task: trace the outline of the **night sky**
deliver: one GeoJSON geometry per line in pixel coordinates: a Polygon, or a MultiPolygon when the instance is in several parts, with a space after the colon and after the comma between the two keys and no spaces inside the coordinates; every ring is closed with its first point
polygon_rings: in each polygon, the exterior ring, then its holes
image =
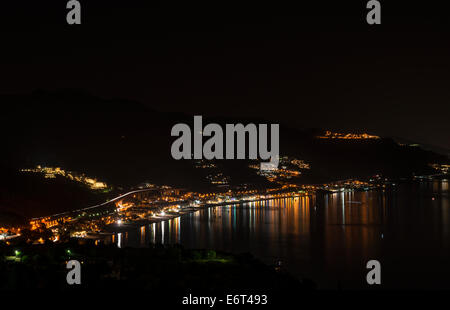
{"type": "Polygon", "coordinates": [[[29,93],[37,89],[53,90],[69,88],[82,89],[100,97],[133,99],[160,110],[234,117],[257,117],[283,123],[299,128],[319,128],[368,132],[407,139],[450,150],[450,56],[449,24],[445,9],[429,2],[419,5],[406,1],[382,1],[382,26],[366,25],[366,1],[319,1],[314,5],[298,2],[295,6],[289,2],[275,1],[271,3],[232,1],[82,1],[82,26],[66,25],[66,1],[35,1],[2,4],[0,19],[1,48],[0,53],[0,93],[29,93]]]}

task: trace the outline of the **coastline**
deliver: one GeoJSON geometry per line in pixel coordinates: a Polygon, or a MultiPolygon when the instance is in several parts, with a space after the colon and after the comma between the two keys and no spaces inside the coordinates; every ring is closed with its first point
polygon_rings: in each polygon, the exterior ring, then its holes
{"type": "Polygon", "coordinates": [[[314,196],[314,194],[304,193],[300,195],[294,195],[286,197],[280,197],[264,198],[253,200],[247,200],[228,202],[215,203],[203,204],[196,207],[187,207],[179,212],[176,213],[174,212],[164,216],[154,217],[146,219],[138,220],[128,223],[117,224],[117,223],[108,225],[104,232],[99,233],[99,235],[103,234],[108,235],[129,231],[140,227],[141,226],[150,224],[163,222],[169,220],[175,219],[184,215],[196,212],[200,210],[216,207],[219,207],[231,205],[241,205],[246,203],[266,201],[274,200],[279,199],[290,199],[300,197],[310,196],[314,196]]]}

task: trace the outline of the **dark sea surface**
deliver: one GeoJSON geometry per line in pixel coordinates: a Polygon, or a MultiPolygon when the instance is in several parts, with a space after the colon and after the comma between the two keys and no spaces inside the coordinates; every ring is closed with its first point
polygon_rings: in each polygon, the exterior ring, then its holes
{"type": "Polygon", "coordinates": [[[322,289],[359,289],[372,288],[366,282],[366,265],[369,260],[378,260],[381,264],[381,288],[392,289],[450,289],[450,218],[449,185],[447,180],[430,181],[401,183],[384,189],[362,192],[350,192],[265,201],[204,209],[170,220],[143,226],[138,229],[116,235],[113,240],[121,246],[146,246],[150,243],[181,244],[187,248],[207,248],[236,253],[248,252],[268,264],[275,264],[280,261],[283,269],[300,278],[310,278],[322,289]]]}

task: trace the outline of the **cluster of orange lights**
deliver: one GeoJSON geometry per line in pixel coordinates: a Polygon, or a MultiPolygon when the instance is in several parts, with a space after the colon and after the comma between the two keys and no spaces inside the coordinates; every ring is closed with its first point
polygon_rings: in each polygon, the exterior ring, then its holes
{"type": "Polygon", "coordinates": [[[334,133],[330,131],[326,131],[324,136],[319,136],[316,138],[323,139],[338,139],[357,140],[376,139],[380,139],[380,137],[379,136],[371,135],[364,133],[360,134],[348,133],[347,134],[341,133],[334,133]]]}
{"type": "Polygon", "coordinates": [[[42,218],[35,220],[31,220],[30,222],[31,230],[35,230],[39,228],[44,224],[46,228],[49,228],[54,227],[62,223],[65,223],[72,220],[72,218],[70,217],[63,217],[56,219],[49,217],[45,217],[47,218],[42,218]]]}
{"type": "MultiPolygon", "coordinates": [[[[302,186],[287,183],[264,191],[253,189],[245,189],[233,191],[203,193],[191,192],[186,192],[171,190],[166,191],[158,200],[173,201],[187,200],[188,198],[197,199],[205,203],[220,203],[224,201],[236,201],[248,199],[251,200],[263,199],[284,198],[315,190],[319,188],[341,186],[355,186],[368,185],[368,183],[362,181],[349,179],[330,184],[302,186]]],[[[29,222],[31,230],[38,230],[44,227],[48,229],[56,227],[63,224],[74,220],[72,217],[66,216],[59,217],[55,216],[43,217],[45,218],[34,219],[29,222]]],[[[99,217],[95,220],[86,219],[86,221],[81,221],[78,227],[88,231],[100,231],[99,226],[106,225],[114,223],[117,219],[114,215],[106,215],[108,216],[99,217]]],[[[128,216],[130,220],[133,220],[135,215],[133,207],[140,205],[133,202],[128,202],[121,199],[115,203],[117,210],[124,216],[128,216]]],[[[20,229],[15,229],[0,227],[0,234],[12,232],[16,234],[20,234],[20,229]]],[[[141,197],[133,194],[133,198],[142,198],[140,202],[153,202],[146,197],[141,197]]],[[[166,209],[177,213],[178,208],[174,209],[166,209]]],[[[36,241],[42,243],[42,238],[36,241]]],[[[153,212],[145,211],[149,214],[153,214],[153,212]]]]}

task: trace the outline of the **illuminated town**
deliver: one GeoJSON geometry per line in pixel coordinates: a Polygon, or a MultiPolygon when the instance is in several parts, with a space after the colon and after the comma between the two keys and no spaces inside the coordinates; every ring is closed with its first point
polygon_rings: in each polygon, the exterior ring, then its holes
{"type": "Polygon", "coordinates": [[[287,183],[286,181],[294,177],[298,177],[302,174],[302,170],[308,170],[311,168],[309,164],[302,160],[297,159],[286,156],[280,157],[280,166],[278,169],[263,171],[260,170],[259,164],[255,164],[249,165],[249,168],[257,170],[257,174],[265,177],[268,181],[286,185],[287,183]]]}
{"type": "Polygon", "coordinates": [[[437,173],[446,174],[448,174],[450,170],[450,165],[448,164],[431,164],[429,165],[435,169],[437,173]]]}
{"type": "MultiPolygon", "coordinates": [[[[331,307],[355,305],[360,308],[379,300],[381,307],[394,306],[378,296],[398,294],[402,307],[408,299],[417,306],[417,291],[450,291],[450,85],[450,45],[447,40],[450,23],[448,10],[427,0],[416,5],[394,1],[239,1],[110,1],[66,0],[58,1],[3,1],[0,20],[2,82],[0,86],[2,148],[0,155],[0,292],[5,291],[3,307],[54,306],[105,308],[110,300],[116,308],[144,305],[148,308],[176,308],[191,305],[214,309],[232,305],[292,310],[329,301],[331,307]]],[[[434,297],[427,299],[427,305],[439,304],[434,297]]]]}
{"type": "MultiPolygon", "coordinates": [[[[43,217],[30,219],[29,226],[11,227],[0,227],[0,239],[9,241],[23,235],[29,243],[43,243],[47,240],[55,242],[63,242],[71,238],[90,238],[99,239],[112,233],[140,225],[168,220],[200,209],[226,205],[234,205],[250,202],[315,195],[326,192],[366,191],[375,188],[386,187],[381,176],[376,176],[368,181],[348,180],[324,184],[310,185],[297,185],[286,181],[292,177],[301,175],[300,169],[310,169],[309,164],[295,158],[283,157],[279,169],[263,176],[277,185],[263,190],[250,187],[246,189],[238,188],[212,192],[193,192],[168,186],[158,186],[147,183],[100,204],[76,210],[43,217]],[[290,170],[294,166],[299,170],[290,170]]],[[[34,169],[24,169],[20,171],[44,174],[44,178],[54,178],[58,175],[83,184],[94,190],[107,188],[106,184],[87,177],[83,174],[77,174],[58,168],[36,166],[34,169]]]]}
{"type": "Polygon", "coordinates": [[[363,140],[376,139],[380,139],[380,136],[370,135],[366,133],[359,134],[351,133],[339,133],[328,131],[326,131],[324,136],[319,136],[316,138],[323,139],[334,139],[355,140],[363,140]]]}
{"type": "Polygon", "coordinates": [[[36,173],[43,174],[45,178],[49,179],[53,179],[57,177],[57,176],[61,176],[73,181],[83,184],[94,190],[107,190],[108,188],[107,184],[103,182],[97,181],[96,179],[88,177],[85,175],[70,171],[66,171],[58,167],[41,167],[41,165],[37,165],[35,168],[27,169],[22,169],[19,171],[26,173],[36,173]]]}

